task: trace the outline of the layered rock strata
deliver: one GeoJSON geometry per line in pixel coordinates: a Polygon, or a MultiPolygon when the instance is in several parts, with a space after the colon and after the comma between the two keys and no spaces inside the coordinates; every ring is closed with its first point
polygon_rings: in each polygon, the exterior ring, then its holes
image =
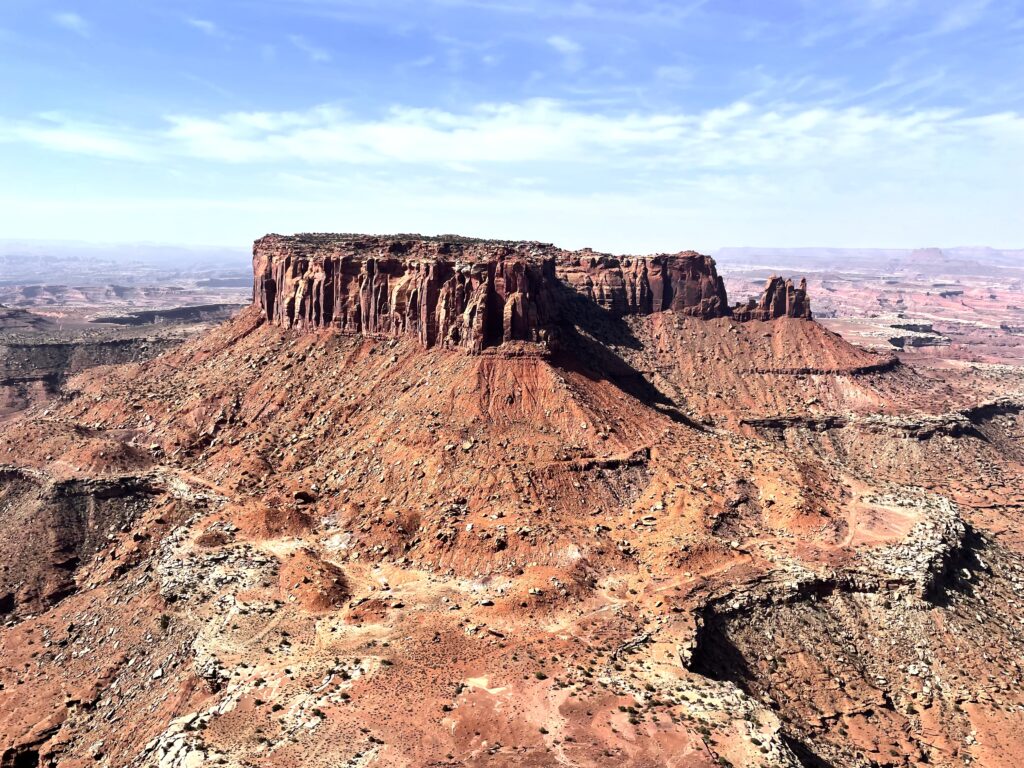
{"type": "Polygon", "coordinates": [[[645,315],[667,310],[704,319],[729,315],[728,301],[723,280],[718,275],[713,258],[693,252],[640,258],[619,258],[602,255],[571,255],[560,261],[559,276],[577,291],[616,315],[636,314],[645,315]]]}
{"type": "Polygon", "coordinates": [[[357,334],[395,337],[414,334],[425,347],[441,346],[465,348],[473,351],[515,340],[544,342],[553,321],[552,311],[557,303],[553,296],[557,281],[553,257],[497,243],[473,244],[459,241],[374,238],[332,240],[268,236],[257,242],[254,249],[255,301],[269,321],[286,327],[315,328],[331,327],[357,334]]]}
{"type": "Polygon", "coordinates": [[[567,311],[564,292],[571,289],[616,316],[645,315],[666,311],[704,319],[734,316],[739,320],[768,320],[780,317],[811,317],[804,283],[795,289],[791,282],[772,277],[761,299],[730,309],[724,284],[711,258],[692,251],[646,257],[617,257],[588,250],[565,251],[544,243],[479,240],[451,236],[428,238],[419,236],[301,235],[290,237],[269,235],[254,243],[254,302],[271,324],[305,329],[334,328],[348,333],[389,337],[413,335],[426,347],[440,346],[462,348],[476,352],[511,341],[547,342],[567,311]]]}
{"type": "Polygon", "coordinates": [[[742,322],[753,320],[768,321],[785,317],[809,319],[812,317],[809,300],[807,294],[806,280],[801,280],[796,288],[791,280],[772,275],[768,280],[760,299],[751,299],[744,304],[740,304],[733,308],[732,313],[735,318],[742,322]]]}

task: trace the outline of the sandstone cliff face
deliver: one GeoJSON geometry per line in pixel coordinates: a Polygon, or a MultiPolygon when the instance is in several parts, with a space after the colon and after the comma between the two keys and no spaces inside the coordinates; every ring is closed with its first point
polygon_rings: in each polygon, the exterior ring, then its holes
{"type": "Polygon", "coordinates": [[[269,235],[254,243],[254,301],[269,322],[285,327],[306,329],[335,328],[347,333],[384,337],[415,336],[425,347],[442,346],[478,351],[511,341],[548,342],[567,311],[564,292],[572,289],[617,317],[668,312],[704,319],[733,316],[740,320],[811,317],[804,283],[794,290],[792,282],[773,277],[761,299],[732,309],[712,258],[691,251],[645,257],[617,257],[588,250],[570,252],[543,243],[476,240],[451,236],[430,239],[418,236],[302,235],[291,237],[269,235]]]}
{"type": "Polygon", "coordinates": [[[712,258],[691,252],[643,258],[618,258],[595,254],[569,257],[560,263],[560,277],[580,293],[617,315],[636,314],[645,315],[667,310],[704,319],[729,315],[728,302],[723,281],[718,275],[712,258]]]}
{"type": "Polygon", "coordinates": [[[345,332],[374,336],[415,335],[426,348],[437,345],[477,351],[512,340],[544,342],[552,322],[556,281],[554,260],[541,252],[498,243],[482,244],[458,241],[387,238],[337,239],[269,236],[257,241],[254,251],[254,300],[271,322],[287,327],[340,329],[345,332]]]}
{"type": "Polygon", "coordinates": [[[739,321],[759,320],[766,321],[785,317],[810,319],[812,315],[807,295],[806,280],[801,280],[798,286],[794,287],[793,281],[772,275],[768,280],[764,291],[759,299],[751,299],[745,304],[740,304],[733,308],[732,314],[739,321]]]}

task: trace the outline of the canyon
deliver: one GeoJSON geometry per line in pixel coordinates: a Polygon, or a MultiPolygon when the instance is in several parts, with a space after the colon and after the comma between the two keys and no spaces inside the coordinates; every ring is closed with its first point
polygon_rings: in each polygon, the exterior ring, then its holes
{"type": "Polygon", "coordinates": [[[0,420],[58,396],[69,378],[89,367],[146,361],[230,317],[248,303],[250,278],[239,279],[229,254],[218,252],[199,257],[185,250],[138,247],[129,251],[60,244],[0,241],[0,420]]]}
{"type": "MultiPolygon", "coordinates": [[[[1016,766],[1024,717],[1024,535],[1024,375],[1017,365],[940,357],[950,346],[854,345],[819,315],[819,277],[797,282],[758,270],[721,274],[715,260],[692,251],[626,257],[531,242],[442,237],[309,234],[263,237],[254,243],[251,305],[143,358],[68,368],[49,396],[23,401],[0,421],[0,765],[7,766],[664,766],[1016,766]]],[[[903,317],[900,335],[932,335],[932,327],[903,317]]],[[[11,332],[29,333],[40,321],[11,313],[11,332]]]]}

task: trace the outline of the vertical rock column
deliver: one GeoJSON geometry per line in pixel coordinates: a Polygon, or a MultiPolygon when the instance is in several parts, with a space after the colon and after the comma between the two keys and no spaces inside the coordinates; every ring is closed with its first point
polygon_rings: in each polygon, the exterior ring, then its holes
{"type": "Polygon", "coordinates": [[[807,294],[806,280],[802,279],[796,288],[791,280],[772,275],[768,280],[761,296],[757,299],[751,299],[744,304],[737,305],[733,310],[733,316],[739,321],[749,321],[753,320],[768,321],[784,317],[810,319],[812,315],[807,294]]]}

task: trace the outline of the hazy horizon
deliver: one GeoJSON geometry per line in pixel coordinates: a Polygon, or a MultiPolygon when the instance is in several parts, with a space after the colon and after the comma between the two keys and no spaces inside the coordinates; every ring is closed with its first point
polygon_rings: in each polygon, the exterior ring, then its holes
{"type": "MultiPolygon", "coordinates": [[[[0,237],[0,257],[10,256],[67,257],[91,255],[102,255],[115,260],[145,260],[161,256],[172,257],[188,253],[197,258],[208,258],[216,254],[226,257],[248,258],[251,254],[252,242],[234,245],[194,244],[163,242],[94,241],[0,237]]],[[[850,247],[839,245],[790,246],[769,245],[724,245],[708,249],[707,253],[718,258],[737,258],[748,255],[773,256],[824,256],[854,255],[894,257],[935,250],[956,258],[975,258],[990,254],[993,258],[1024,256],[1024,248],[997,248],[986,245],[961,245],[947,246],[925,245],[914,247],[850,247]]],[[[605,251],[630,255],[644,255],[655,251],[643,252],[637,249],[619,251],[605,251]]],[[[684,242],[675,247],[661,252],[677,252],[690,249],[684,242]]],[[[369,235],[426,234],[422,233],[364,233],[369,235]]],[[[553,242],[555,246],[564,247],[563,243],[553,242]]],[[[521,237],[516,239],[523,240],[536,238],[521,237]]],[[[441,235],[466,233],[437,233],[441,235]]]]}

